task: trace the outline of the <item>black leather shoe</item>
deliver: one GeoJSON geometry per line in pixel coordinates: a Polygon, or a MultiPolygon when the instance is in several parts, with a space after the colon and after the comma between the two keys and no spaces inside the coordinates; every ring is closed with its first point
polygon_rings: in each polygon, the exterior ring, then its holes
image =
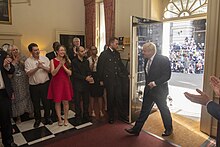
{"type": "Polygon", "coordinates": [[[80,117],[76,117],[75,121],[75,125],[78,125],[82,124],[82,121],[80,117]]]}
{"type": "Polygon", "coordinates": [[[10,147],[17,147],[17,143],[16,145],[13,141],[10,145],[10,147]]]}
{"type": "Polygon", "coordinates": [[[132,135],[139,136],[139,133],[141,132],[136,131],[132,128],[130,129],[125,129],[126,132],[132,135]]]}
{"type": "Polygon", "coordinates": [[[52,125],[53,123],[54,122],[50,119],[46,119],[45,121],[45,125],[52,125]]]}
{"type": "Polygon", "coordinates": [[[56,116],[52,116],[51,119],[54,123],[55,122],[58,120],[56,116]]]}
{"type": "Polygon", "coordinates": [[[50,117],[53,122],[56,122],[58,120],[57,117],[56,112],[55,114],[52,110],[52,113],[50,117]]]}
{"type": "Polygon", "coordinates": [[[109,120],[108,123],[110,124],[114,124],[114,120],[109,120]]]}
{"type": "Polygon", "coordinates": [[[168,130],[170,131],[166,130],[162,133],[162,136],[170,136],[173,132],[173,130],[168,130]]]}
{"type": "Polygon", "coordinates": [[[33,127],[36,128],[38,128],[40,125],[41,121],[40,120],[36,120],[33,127]]]}
{"type": "Polygon", "coordinates": [[[91,122],[92,121],[90,117],[88,115],[87,117],[83,117],[83,121],[87,122],[91,122]]]}

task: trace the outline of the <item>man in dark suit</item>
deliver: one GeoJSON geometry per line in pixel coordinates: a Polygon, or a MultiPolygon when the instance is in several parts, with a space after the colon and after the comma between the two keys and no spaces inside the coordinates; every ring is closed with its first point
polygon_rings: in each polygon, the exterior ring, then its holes
{"type": "Polygon", "coordinates": [[[94,83],[94,81],[92,77],[91,76],[91,71],[89,67],[89,61],[83,57],[85,57],[85,50],[81,45],[80,47],[76,47],[76,49],[77,57],[72,60],[72,69],[74,85],[74,95],[75,93],[74,99],[75,105],[76,119],[76,123],[79,124],[81,123],[83,116],[83,120],[86,122],[90,121],[88,107],[89,109],[89,83],[94,83]],[[80,102],[80,101],[82,97],[83,105],[83,115],[82,117],[80,102]]]}
{"type": "Polygon", "coordinates": [[[109,43],[109,47],[100,54],[97,65],[97,69],[98,77],[100,81],[100,84],[105,86],[104,87],[106,88],[107,96],[107,108],[109,119],[109,123],[113,125],[115,117],[114,114],[114,106],[116,106],[118,111],[119,118],[125,120],[127,120],[127,116],[126,111],[128,110],[123,109],[124,106],[122,102],[123,101],[122,96],[122,92],[121,87],[122,89],[121,81],[121,77],[124,76],[122,72],[126,71],[125,67],[122,62],[120,57],[120,53],[116,50],[118,47],[118,38],[112,37],[114,38],[110,38],[109,43]]]}
{"type": "Polygon", "coordinates": [[[7,57],[7,53],[4,51],[0,50],[0,125],[2,137],[2,142],[5,147],[9,147],[18,146],[14,143],[12,133],[11,116],[10,118],[11,109],[11,99],[14,98],[13,94],[13,90],[11,85],[10,80],[8,77],[9,74],[13,74],[13,73],[15,70],[14,66],[11,64],[12,60],[11,58],[7,57]]]}
{"type": "Polygon", "coordinates": [[[54,41],[52,48],[53,46],[53,51],[50,52],[46,54],[46,57],[50,60],[56,57],[57,53],[56,52],[56,48],[59,44],[60,46],[60,43],[56,41],[55,43],[54,41]]]}
{"type": "Polygon", "coordinates": [[[154,103],[156,103],[158,108],[159,108],[163,122],[165,129],[165,130],[162,135],[163,136],[167,136],[171,135],[173,130],[172,125],[172,120],[171,115],[169,109],[167,105],[168,85],[168,80],[170,79],[171,75],[171,69],[169,60],[167,57],[160,55],[156,53],[156,47],[154,43],[150,42],[143,44],[143,48],[142,53],[145,59],[145,79],[146,83],[144,91],[143,103],[139,117],[136,122],[133,128],[129,129],[124,129],[129,133],[138,136],[145,122],[149,115],[154,103]]]}

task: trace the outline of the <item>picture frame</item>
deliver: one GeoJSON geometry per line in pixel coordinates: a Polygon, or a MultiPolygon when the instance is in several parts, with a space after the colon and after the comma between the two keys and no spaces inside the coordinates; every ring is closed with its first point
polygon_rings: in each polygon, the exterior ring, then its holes
{"type": "Polygon", "coordinates": [[[11,0],[0,0],[0,24],[12,24],[11,13],[11,0]]]}

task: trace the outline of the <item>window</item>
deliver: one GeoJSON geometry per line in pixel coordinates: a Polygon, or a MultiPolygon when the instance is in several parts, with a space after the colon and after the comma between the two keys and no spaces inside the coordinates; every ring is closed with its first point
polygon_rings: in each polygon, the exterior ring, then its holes
{"type": "Polygon", "coordinates": [[[197,15],[206,14],[207,12],[207,8],[208,0],[170,0],[170,1],[167,6],[166,6],[164,10],[164,14],[163,19],[179,18],[197,15]]]}
{"type": "Polygon", "coordinates": [[[98,2],[96,6],[96,13],[97,11],[96,16],[96,45],[99,53],[101,53],[104,49],[104,47],[106,43],[105,22],[104,6],[104,3],[102,2],[98,2]]]}

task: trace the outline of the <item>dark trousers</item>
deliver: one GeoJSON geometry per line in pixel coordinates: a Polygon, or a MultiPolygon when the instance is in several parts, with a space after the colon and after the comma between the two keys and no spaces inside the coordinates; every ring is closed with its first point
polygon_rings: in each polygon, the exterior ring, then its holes
{"type": "Polygon", "coordinates": [[[122,95],[121,86],[121,82],[119,78],[115,78],[117,79],[111,81],[107,81],[107,83],[105,80],[104,86],[105,84],[107,95],[107,109],[109,117],[109,120],[114,120],[115,118],[114,114],[115,112],[114,113],[115,106],[116,106],[118,113],[119,117],[125,116],[125,110],[123,110],[122,95]]]}
{"type": "Polygon", "coordinates": [[[34,108],[34,112],[35,120],[41,120],[41,110],[40,101],[42,102],[44,111],[44,118],[46,119],[50,118],[50,102],[47,98],[48,89],[49,83],[49,81],[46,82],[42,84],[34,85],[30,85],[30,91],[31,97],[33,104],[34,108]]]}
{"type": "Polygon", "coordinates": [[[81,118],[82,116],[80,101],[82,97],[83,105],[83,117],[85,118],[87,117],[88,119],[89,115],[89,110],[88,112],[89,106],[89,90],[81,91],[80,91],[76,89],[75,89],[74,93],[74,97],[75,101],[74,99],[75,105],[76,117],[81,118]]]}
{"type": "Polygon", "coordinates": [[[51,117],[52,119],[56,119],[57,115],[56,114],[55,108],[55,104],[53,100],[50,100],[50,107],[52,112],[51,113],[51,117]]]}
{"type": "Polygon", "coordinates": [[[166,130],[170,131],[172,128],[172,120],[170,112],[168,107],[167,104],[166,100],[167,100],[166,96],[162,97],[155,97],[148,93],[147,95],[145,91],[144,96],[141,111],[139,116],[137,120],[133,129],[139,132],[142,128],[149,115],[154,104],[155,102],[160,111],[164,126],[166,130]]]}
{"type": "Polygon", "coordinates": [[[12,132],[11,117],[10,113],[11,115],[11,100],[9,98],[5,89],[1,89],[0,92],[0,124],[2,140],[3,145],[6,147],[10,146],[10,145],[13,141],[12,132]]]}

